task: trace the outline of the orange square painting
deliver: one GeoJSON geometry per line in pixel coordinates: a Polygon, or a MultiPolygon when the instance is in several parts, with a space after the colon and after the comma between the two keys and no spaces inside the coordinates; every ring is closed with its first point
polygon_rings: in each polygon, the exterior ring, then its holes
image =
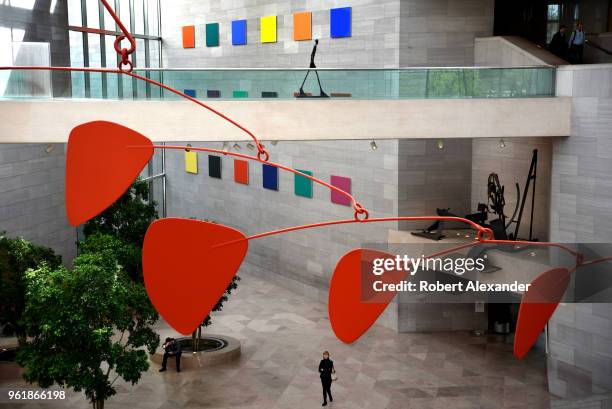
{"type": "Polygon", "coordinates": [[[311,40],[312,36],[311,27],[311,20],[312,12],[301,12],[293,14],[293,39],[296,41],[307,40],[311,40]]]}
{"type": "Polygon", "coordinates": [[[249,184],[248,167],[248,161],[235,159],[234,162],[234,179],[236,183],[248,185],[249,184]]]}
{"type": "Polygon", "coordinates": [[[183,26],[182,29],[182,36],[183,48],[194,48],[195,46],[195,27],[193,26],[183,26]]]}

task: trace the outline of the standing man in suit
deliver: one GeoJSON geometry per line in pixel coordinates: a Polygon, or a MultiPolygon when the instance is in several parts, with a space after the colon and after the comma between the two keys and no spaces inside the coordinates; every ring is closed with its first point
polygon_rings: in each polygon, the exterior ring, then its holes
{"type": "Polygon", "coordinates": [[[331,403],[333,400],[331,393],[332,375],[335,371],[333,361],[329,359],[329,352],[324,350],[323,354],[323,358],[320,362],[319,366],[319,370],[323,391],[323,402],[322,406],[327,406],[327,395],[331,403]]]}
{"type": "Polygon", "coordinates": [[[182,352],[180,344],[173,338],[167,337],[162,347],[164,351],[161,370],[160,368],[159,372],[167,371],[166,370],[167,361],[169,356],[174,356],[176,363],[176,368],[177,372],[181,372],[180,365],[180,360],[182,352]]]}

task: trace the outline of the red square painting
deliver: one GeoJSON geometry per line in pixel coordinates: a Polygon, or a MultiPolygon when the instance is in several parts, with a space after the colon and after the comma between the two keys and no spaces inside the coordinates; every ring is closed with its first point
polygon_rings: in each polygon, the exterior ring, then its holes
{"type": "Polygon", "coordinates": [[[234,179],[236,183],[248,185],[249,184],[248,167],[248,161],[235,159],[234,162],[234,179]]]}

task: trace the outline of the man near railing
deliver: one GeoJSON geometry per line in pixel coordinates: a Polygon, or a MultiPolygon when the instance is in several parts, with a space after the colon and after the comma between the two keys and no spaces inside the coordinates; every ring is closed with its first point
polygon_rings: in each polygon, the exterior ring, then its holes
{"type": "Polygon", "coordinates": [[[566,26],[561,24],[558,31],[554,35],[549,45],[549,51],[560,58],[567,59],[568,44],[565,36],[566,26]]]}
{"type": "Polygon", "coordinates": [[[570,62],[577,64],[582,63],[584,45],[585,43],[585,34],[583,28],[583,24],[580,22],[578,22],[575,29],[572,33],[569,43],[569,50],[570,62]]]}

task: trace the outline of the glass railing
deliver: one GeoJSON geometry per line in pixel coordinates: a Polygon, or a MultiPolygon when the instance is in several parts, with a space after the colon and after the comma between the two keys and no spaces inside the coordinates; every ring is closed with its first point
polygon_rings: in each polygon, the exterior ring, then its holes
{"type": "MultiPolygon", "coordinates": [[[[294,99],[299,96],[316,97],[320,95],[318,79],[325,94],[333,98],[370,99],[487,98],[522,98],[554,96],[555,80],[555,69],[551,67],[468,67],[464,68],[351,69],[320,69],[310,72],[302,88],[303,94],[298,93],[308,71],[301,69],[160,69],[134,70],[139,74],[163,83],[202,100],[211,99],[294,99]]],[[[179,97],[154,85],[148,84],[128,76],[111,73],[93,73],[71,72],[71,92],[62,94],[75,98],[118,99],[178,99],[179,97]]],[[[43,98],[53,96],[51,73],[42,71],[0,71],[0,98],[43,98]]]]}

